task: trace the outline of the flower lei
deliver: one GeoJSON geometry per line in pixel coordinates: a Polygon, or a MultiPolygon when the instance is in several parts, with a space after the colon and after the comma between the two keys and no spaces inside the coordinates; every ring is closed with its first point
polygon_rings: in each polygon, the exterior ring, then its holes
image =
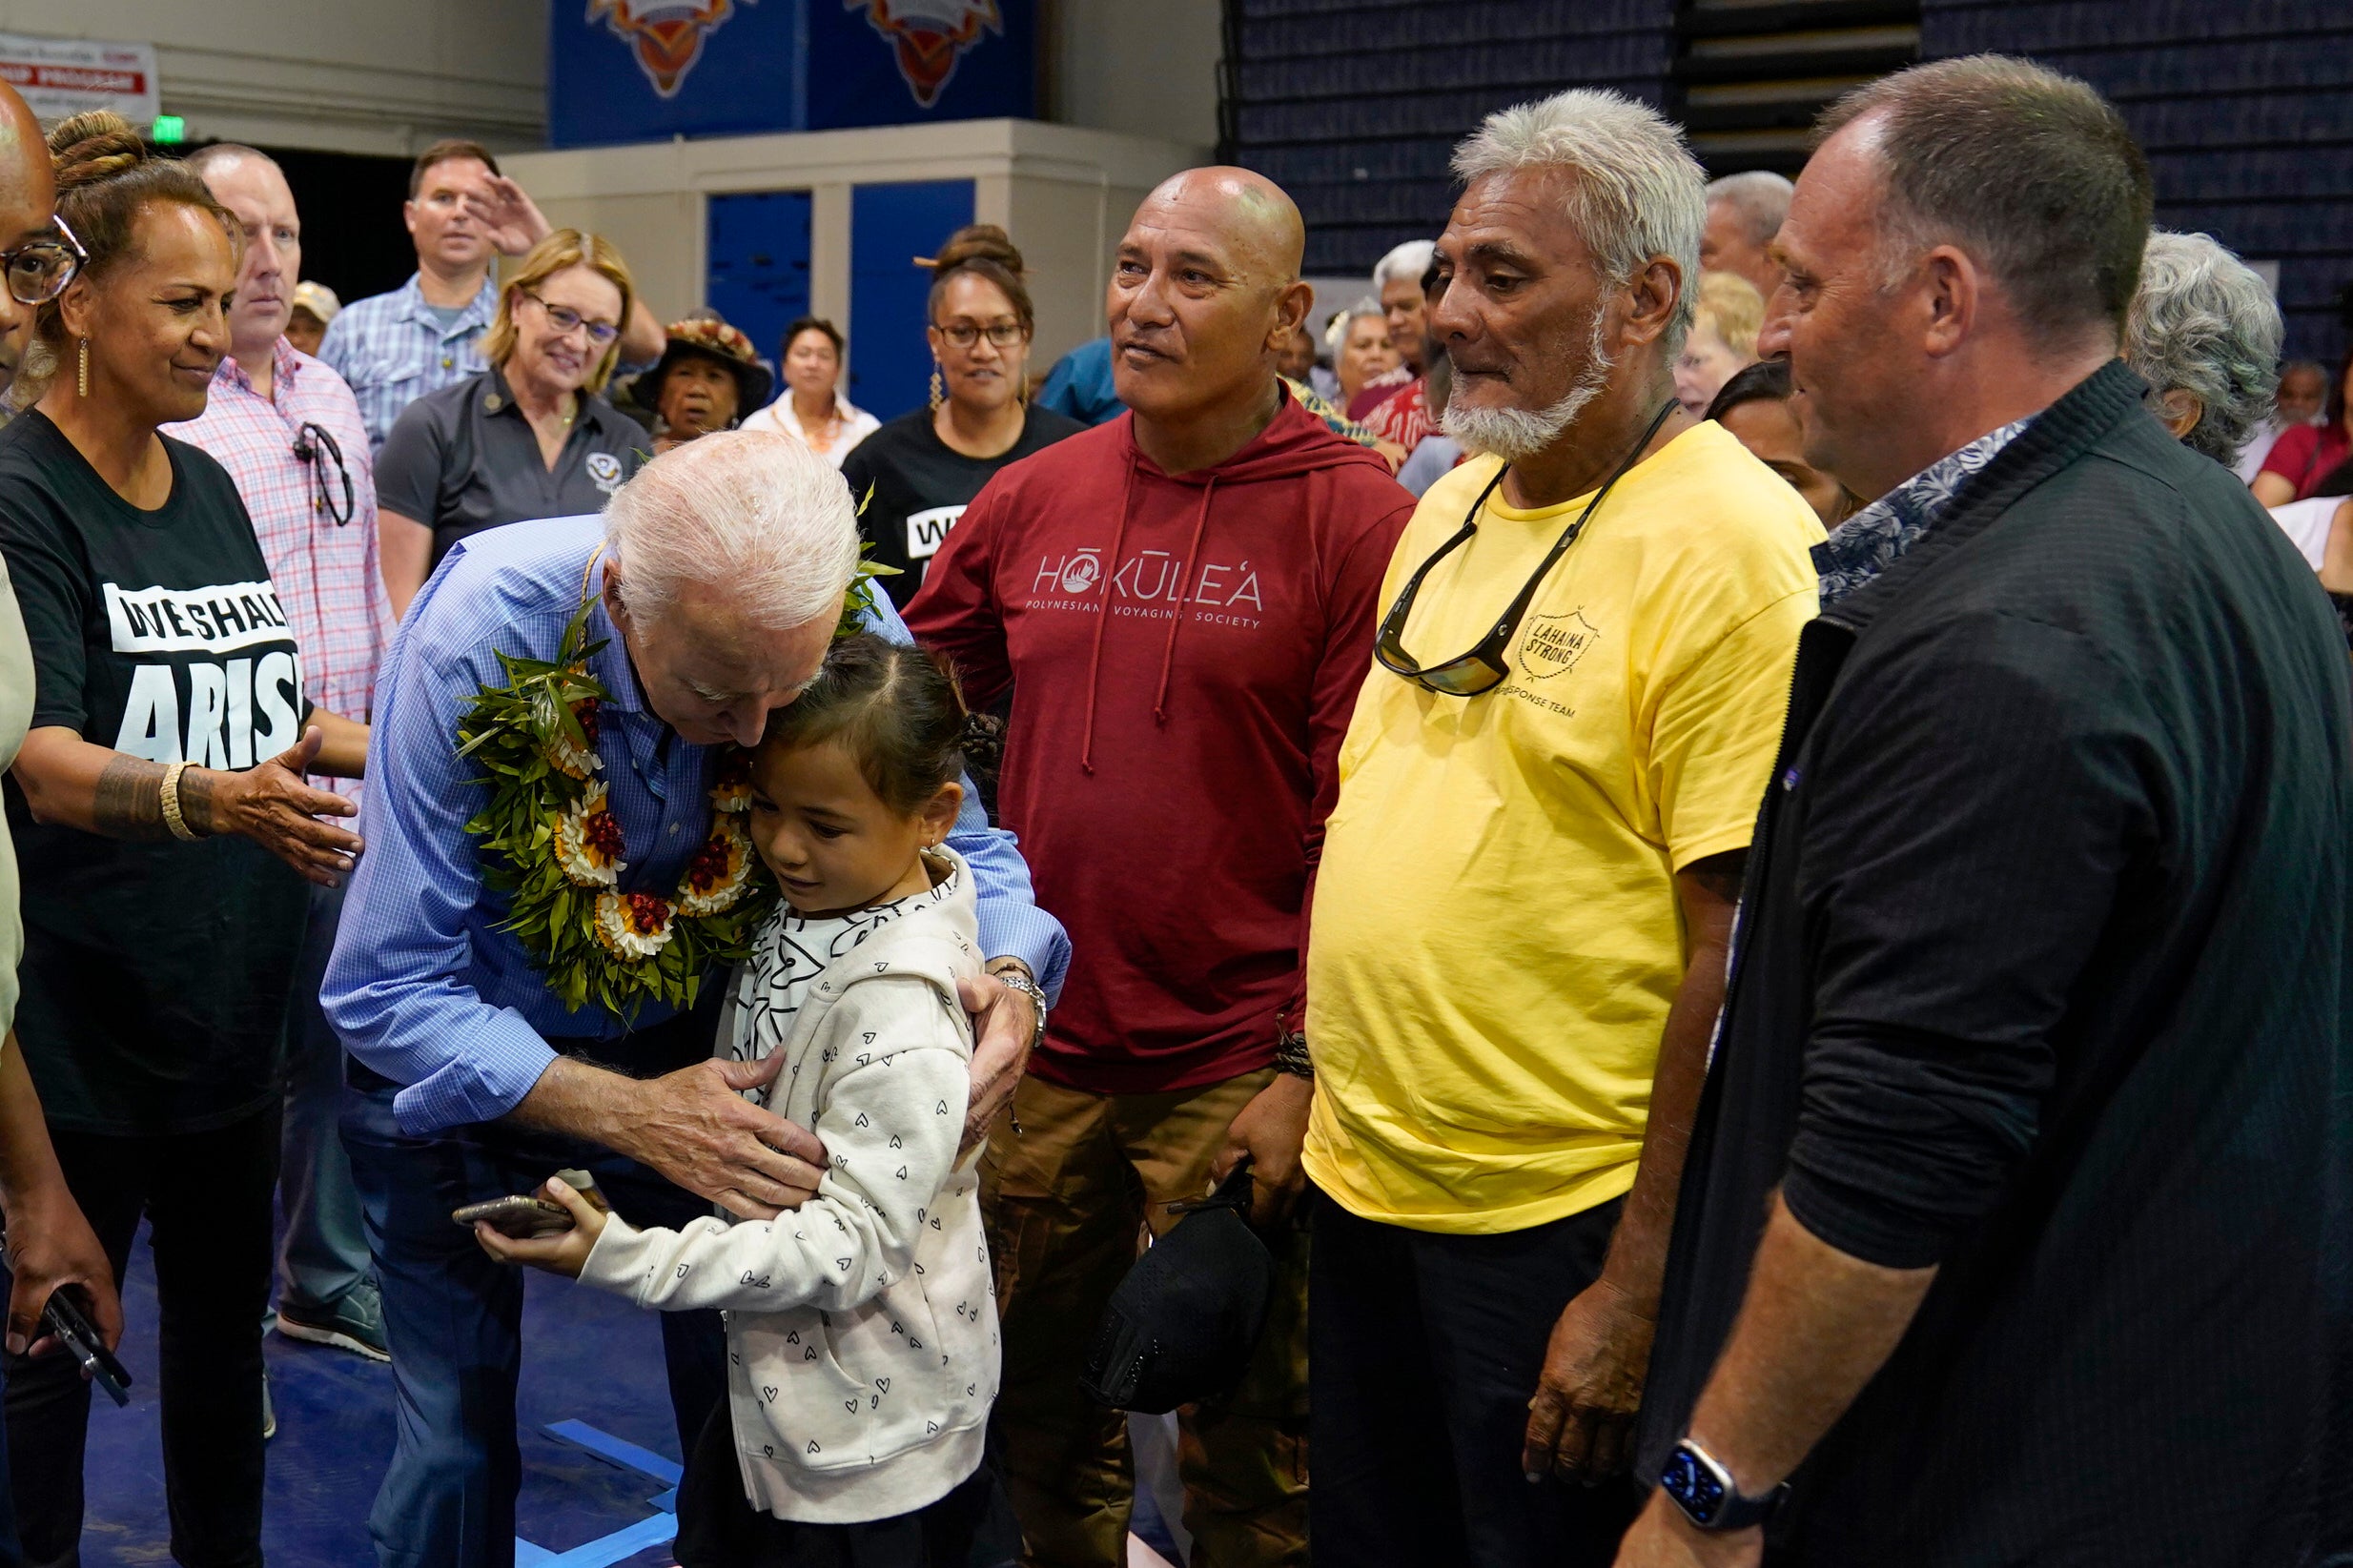
{"type": "MultiPolygon", "coordinates": [[[[742,747],[724,747],[711,790],[711,826],[670,896],[619,890],[628,848],[599,773],[600,709],[611,695],[588,671],[586,662],[607,643],[587,641],[587,622],[597,596],[585,591],[583,603],[568,624],[552,662],[498,653],[507,682],[481,687],[457,724],[458,754],[484,766],[491,800],[464,827],[476,837],[486,885],[510,896],[509,913],[497,928],[514,932],[551,990],[572,1010],[591,1002],[627,1017],[648,999],[681,1008],[692,1007],[705,975],[748,957],[752,936],[778,894],[749,838],[750,758],[742,747]]],[[[845,601],[836,639],[859,630],[872,607],[872,579],[893,569],[862,559],[845,601]]]]}

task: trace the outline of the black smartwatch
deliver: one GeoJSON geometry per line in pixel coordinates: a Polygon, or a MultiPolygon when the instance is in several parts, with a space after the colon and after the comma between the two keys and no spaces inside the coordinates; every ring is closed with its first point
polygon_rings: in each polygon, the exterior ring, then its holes
{"type": "Polygon", "coordinates": [[[1771,1516],[1789,1491],[1786,1481],[1759,1498],[1741,1496],[1728,1469],[1688,1436],[1671,1451],[1661,1473],[1660,1487],[1699,1531],[1725,1534],[1761,1524],[1771,1516]]]}

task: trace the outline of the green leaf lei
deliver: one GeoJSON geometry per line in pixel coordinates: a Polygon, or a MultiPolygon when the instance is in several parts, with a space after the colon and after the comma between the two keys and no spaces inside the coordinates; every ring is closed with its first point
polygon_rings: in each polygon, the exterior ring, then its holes
{"type": "MultiPolygon", "coordinates": [[[[481,687],[459,721],[457,755],[481,764],[491,800],[464,827],[476,838],[485,884],[510,897],[509,913],[497,928],[514,932],[551,990],[572,1010],[591,1002],[628,1018],[648,999],[682,1008],[691,1007],[706,975],[747,957],[753,936],[778,891],[748,837],[749,755],[740,747],[724,748],[713,785],[711,828],[670,896],[619,890],[627,848],[598,775],[599,715],[611,695],[588,671],[587,662],[607,644],[587,641],[587,623],[598,596],[590,592],[568,623],[552,662],[497,653],[507,682],[481,687]]],[[[873,579],[894,570],[866,559],[863,550],[835,633],[837,639],[860,629],[873,607],[873,579]]]]}

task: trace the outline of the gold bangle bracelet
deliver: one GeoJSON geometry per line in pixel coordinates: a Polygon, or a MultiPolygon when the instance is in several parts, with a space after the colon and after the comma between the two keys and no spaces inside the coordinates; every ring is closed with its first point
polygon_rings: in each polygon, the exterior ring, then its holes
{"type": "Polygon", "coordinates": [[[195,842],[199,836],[188,826],[182,812],[179,797],[179,785],[182,775],[191,764],[183,761],[168,764],[161,784],[160,802],[165,824],[174,838],[185,842],[195,842]]]}

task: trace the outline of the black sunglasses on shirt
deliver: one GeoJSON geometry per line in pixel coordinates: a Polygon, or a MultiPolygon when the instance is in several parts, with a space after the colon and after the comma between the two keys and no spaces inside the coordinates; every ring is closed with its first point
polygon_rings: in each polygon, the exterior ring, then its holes
{"type": "Polygon", "coordinates": [[[314,512],[325,515],[338,527],[349,524],[356,511],[355,490],[350,473],[337,439],[317,423],[306,421],[299,426],[293,447],[293,456],[307,466],[314,512]],[[336,483],[339,479],[340,504],[337,501],[336,483]]]}
{"type": "Polygon", "coordinates": [[[1415,570],[1381,624],[1375,646],[1376,658],[1384,668],[1421,688],[1442,695],[1471,697],[1492,690],[1509,677],[1504,653],[1544,579],[1575,540],[1606,496],[1634,464],[1678,404],[1672,400],[1663,406],[1622,461],[1551,547],[1496,623],[1472,649],[1455,658],[1428,665],[1418,664],[1402,644],[1402,631],[1425,578],[1441,560],[1475,537],[1480,514],[1510,467],[1504,463],[1472,504],[1461,528],[1415,570]]]}

